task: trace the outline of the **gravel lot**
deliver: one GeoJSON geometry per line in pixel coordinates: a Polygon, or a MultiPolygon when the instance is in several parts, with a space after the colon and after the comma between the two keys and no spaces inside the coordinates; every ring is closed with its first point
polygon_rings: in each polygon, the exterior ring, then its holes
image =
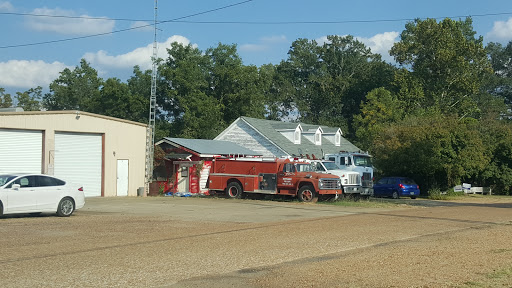
{"type": "Polygon", "coordinates": [[[512,197],[468,197],[460,201],[442,202],[417,199],[414,206],[404,205],[388,208],[370,208],[250,200],[234,200],[213,198],[132,197],[128,198],[88,198],[86,206],[67,219],[49,215],[31,216],[23,215],[0,217],[0,278],[4,287],[319,287],[512,287],[512,197]]]}

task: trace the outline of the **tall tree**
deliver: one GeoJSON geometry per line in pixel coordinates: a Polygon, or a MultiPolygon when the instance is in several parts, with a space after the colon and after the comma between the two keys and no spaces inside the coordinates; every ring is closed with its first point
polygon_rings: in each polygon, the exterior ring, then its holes
{"type": "Polygon", "coordinates": [[[24,92],[17,92],[15,97],[17,101],[17,106],[23,108],[23,110],[28,111],[39,111],[41,108],[42,88],[43,87],[39,86],[36,88],[32,88],[24,92]]]}
{"type": "Polygon", "coordinates": [[[91,109],[94,105],[93,100],[99,98],[100,88],[103,84],[103,80],[98,75],[97,71],[90,66],[84,58],[80,62],[80,66],[76,66],[73,71],[67,68],[62,71],[57,79],[50,84],[50,93],[45,94],[43,97],[43,107],[48,110],[80,110],[90,112],[92,112],[91,109]]]}
{"type": "Polygon", "coordinates": [[[163,88],[162,95],[157,100],[160,107],[166,120],[173,122],[170,128],[173,137],[202,138],[207,138],[214,134],[213,132],[224,125],[221,112],[223,108],[221,101],[213,97],[209,96],[206,92],[211,89],[209,59],[203,55],[201,51],[191,45],[184,46],[178,43],[172,43],[168,51],[168,57],[165,62],[160,67],[160,75],[164,79],[166,84],[163,88]],[[204,129],[192,131],[190,127],[201,127],[204,129]],[[210,115],[216,115],[221,117],[213,117],[210,115]]]}
{"type": "Polygon", "coordinates": [[[488,165],[489,159],[486,148],[482,140],[477,121],[471,118],[460,120],[456,117],[435,113],[428,113],[423,115],[406,117],[403,121],[390,124],[379,131],[378,135],[374,139],[373,150],[376,166],[387,175],[399,175],[408,176],[414,179],[425,189],[436,188],[447,189],[464,181],[471,181],[478,178],[479,173],[488,165]]]}
{"type": "Polygon", "coordinates": [[[9,93],[5,93],[5,88],[0,88],[0,108],[8,108],[12,107],[12,98],[10,94],[9,93]]]}
{"type": "Polygon", "coordinates": [[[402,110],[403,103],[396,98],[392,93],[384,88],[377,88],[367,94],[366,101],[361,104],[361,113],[354,116],[354,124],[356,131],[357,140],[362,149],[368,150],[372,150],[373,139],[377,136],[380,130],[387,125],[402,120],[405,115],[403,108],[402,110]]]}
{"type": "MultiPolygon", "coordinates": [[[[137,108],[132,109],[131,114],[132,112],[131,120],[143,123],[147,123],[149,118],[149,101],[151,94],[151,70],[142,71],[139,66],[135,66],[133,70],[133,74],[127,81],[129,91],[132,96],[132,106],[137,108]]],[[[157,88],[164,86],[160,82],[157,88]]],[[[157,92],[157,97],[159,96],[157,92]]]]}
{"type": "Polygon", "coordinates": [[[359,108],[367,93],[376,88],[389,85],[392,80],[394,70],[391,65],[387,64],[381,60],[380,55],[374,54],[364,44],[350,36],[343,37],[330,35],[321,47],[315,40],[299,39],[292,43],[288,60],[280,64],[277,71],[291,83],[295,92],[295,103],[302,121],[320,124],[343,127],[345,131],[351,124],[354,115],[359,113],[359,108]]]}
{"type": "Polygon", "coordinates": [[[491,42],[485,47],[488,54],[494,71],[494,75],[490,80],[488,89],[491,94],[503,98],[508,105],[512,105],[512,40],[504,48],[503,44],[491,42]]]}
{"type": "Polygon", "coordinates": [[[99,97],[95,99],[91,99],[91,103],[89,108],[89,112],[135,121],[139,121],[146,122],[147,114],[145,118],[142,118],[141,112],[147,111],[146,102],[141,96],[132,94],[129,88],[129,85],[116,78],[109,78],[104,83],[100,91],[99,97]]]}
{"type": "MultiPolygon", "coordinates": [[[[401,40],[392,47],[391,54],[400,65],[411,70],[412,76],[401,77],[401,86],[418,86],[424,91],[418,95],[425,97],[422,106],[427,107],[435,106],[445,113],[454,113],[460,117],[471,116],[478,117],[479,111],[474,98],[480,92],[485,75],[489,75],[492,71],[482,44],[483,37],[474,38],[477,33],[473,31],[471,18],[457,21],[448,19],[438,22],[434,19],[418,20],[406,24],[405,30],[401,34],[401,40]],[[409,82],[406,80],[413,80],[413,85],[409,82]]],[[[406,69],[401,72],[406,74],[406,69]]]]}

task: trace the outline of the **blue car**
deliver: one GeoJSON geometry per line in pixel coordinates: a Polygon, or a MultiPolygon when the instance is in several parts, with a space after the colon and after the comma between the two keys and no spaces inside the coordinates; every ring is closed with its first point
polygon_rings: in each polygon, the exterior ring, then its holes
{"type": "Polygon", "coordinates": [[[375,197],[392,197],[393,199],[397,199],[401,197],[409,197],[413,199],[420,195],[420,191],[419,187],[412,179],[404,177],[384,177],[375,183],[373,187],[375,197]]]}

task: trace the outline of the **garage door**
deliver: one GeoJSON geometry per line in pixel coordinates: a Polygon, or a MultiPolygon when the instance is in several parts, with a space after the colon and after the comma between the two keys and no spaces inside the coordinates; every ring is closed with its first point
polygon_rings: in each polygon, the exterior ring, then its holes
{"type": "Polygon", "coordinates": [[[18,172],[27,173],[42,173],[42,144],[43,142],[42,131],[16,130],[4,129],[0,129],[0,173],[14,173],[18,172]]]}
{"type": "Polygon", "coordinates": [[[55,148],[54,175],[67,181],[83,185],[86,198],[89,197],[101,196],[102,164],[102,134],[70,133],[57,132],[55,135],[55,148]]]}

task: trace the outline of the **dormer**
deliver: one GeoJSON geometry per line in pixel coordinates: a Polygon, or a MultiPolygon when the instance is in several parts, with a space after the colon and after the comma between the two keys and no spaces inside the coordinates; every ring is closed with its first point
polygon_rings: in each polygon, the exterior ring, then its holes
{"type": "Polygon", "coordinates": [[[303,136],[307,139],[312,143],[316,145],[322,145],[322,137],[323,131],[321,127],[317,127],[319,128],[313,128],[306,130],[308,131],[303,131],[303,136]]]}
{"type": "Polygon", "coordinates": [[[323,137],[327,139],[328,141],[332,143],[336,146],[340,146],[341,144],[341,142],[342,132],[340,128],[336,128],[338,129],[336,130],[325,132],[323,133],[323,137]]]}
{"type": "Polygon", "coordinates": [[[293,129],[276,129],[279,133],[285,137],[290,141],[295,144],[301,144],[302,132],[302,128],[300,124],[299,124],[293,129]]]}

